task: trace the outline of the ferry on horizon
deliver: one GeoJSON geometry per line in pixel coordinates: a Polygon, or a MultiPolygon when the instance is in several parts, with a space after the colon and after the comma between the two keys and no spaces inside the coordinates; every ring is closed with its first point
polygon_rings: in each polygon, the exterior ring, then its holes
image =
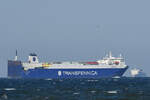
{"type": "Polygon", "coordinates": [[[11,78],[50,78],[93,78],[112,77],[121,77],[128,68],[128,67],[125,63],[124,58],[121,57],[123,56],[117,57],[113,57],[111,53],[111,52],[105,57],[101,60],[96,61],[92,62],[45,62],[39,62],[38,56],[34,53],[31,53],[28,58],[28,62],[22,62],[22,61],[17,59],[17,50],[16,53],[15,60],[8,60],[8,77],[11,78]]]}

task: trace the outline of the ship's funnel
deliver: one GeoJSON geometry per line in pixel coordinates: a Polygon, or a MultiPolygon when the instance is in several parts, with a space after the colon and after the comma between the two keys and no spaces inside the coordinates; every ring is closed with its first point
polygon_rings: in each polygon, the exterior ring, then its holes
{"type": "Polygon", "coordinates": [[[30,53],[29,57],[28,58],[29,63],[39,63],[37,55],[34,53],[30,53]]]}

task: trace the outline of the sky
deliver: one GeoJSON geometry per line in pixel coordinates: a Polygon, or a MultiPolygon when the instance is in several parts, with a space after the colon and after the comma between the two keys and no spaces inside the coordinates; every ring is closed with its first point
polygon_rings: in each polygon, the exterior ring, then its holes
{"type": "Polygon", "coordinates": [[[150,1],[148,0],[0,0],[0,77],[7,77],[7,61],[14,58],[16,49],[18,50],[18,54],[19,60],[27,61],[28,53],[34,52],[38,54],[41,62],[42,61],[92,61],[100,59],[107,53],[112,50],[113,55],[117,56],[121,53],[124,57],[127,65],[131,68],[140,68],[150,77],[150,69],[149,65],[150,53],[150,12],[149,14],[150,5],[149,7],[150,1]]]}

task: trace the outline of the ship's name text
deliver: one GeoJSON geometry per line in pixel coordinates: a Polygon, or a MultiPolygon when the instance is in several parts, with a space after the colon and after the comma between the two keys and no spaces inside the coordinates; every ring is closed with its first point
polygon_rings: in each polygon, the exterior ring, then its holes
{"type": "Polygon", "coordinates": [[[63,71],[63,75],[97,75],[99,74],[95,71],[63,71]]]}

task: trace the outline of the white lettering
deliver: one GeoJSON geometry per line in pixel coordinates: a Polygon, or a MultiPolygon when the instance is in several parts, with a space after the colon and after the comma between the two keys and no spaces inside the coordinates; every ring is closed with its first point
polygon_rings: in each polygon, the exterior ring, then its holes
{"type": "Polygon", "coordinates": [[[62,74],[62,72],[60,71],[58,71],[58,75],[61,76],[62,74]]]}
{"type": "Polygon", "coordinates": [[[92,76],[97,75],[99,74],[95,71],[63,71],[62,74],[65,75],[94,75],[92,76]]]}

